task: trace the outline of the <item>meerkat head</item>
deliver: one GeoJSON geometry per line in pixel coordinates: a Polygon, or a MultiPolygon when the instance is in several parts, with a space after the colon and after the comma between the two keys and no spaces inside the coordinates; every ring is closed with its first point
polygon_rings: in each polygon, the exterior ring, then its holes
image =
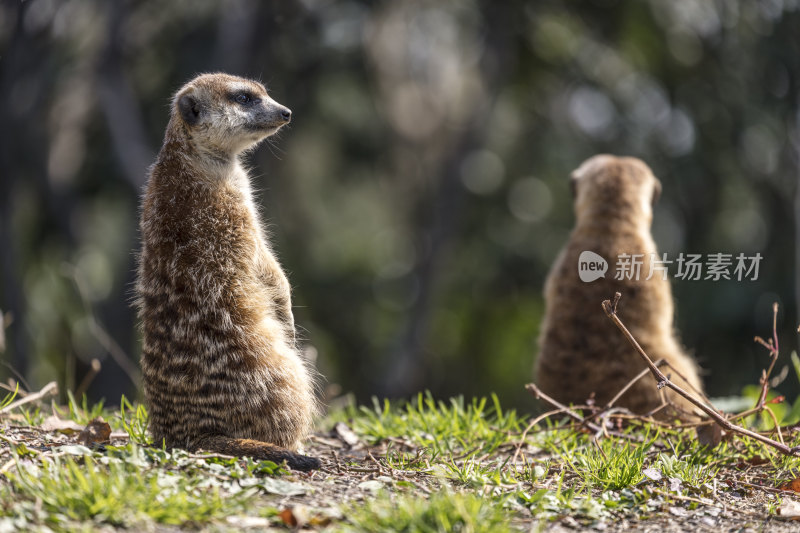
{"type": "Polygon", "coordinates": [[[216,73],[200,75],[186,84],[175,96],[173,102],[173,119],[183,124],[191,141],[200,151],[209,153],[220,158],[229,158],[257,145],[261,141],[274,134],[291,120],[291,110],[271,99],[262,83],[226,74],[216,73]]]}
{"type": "Polygon", "coordinates": [[[606,155],[596,155],[585,161],[571,175],[570,183],[573,194],[576,214],[578,218],[614,217],[615,213],[628,218],[632,215],[638,220],[643,220],[649,225],[652,220],[652,209],[661,194],[661,184],[646,164],[637,158],[606,155]]]}

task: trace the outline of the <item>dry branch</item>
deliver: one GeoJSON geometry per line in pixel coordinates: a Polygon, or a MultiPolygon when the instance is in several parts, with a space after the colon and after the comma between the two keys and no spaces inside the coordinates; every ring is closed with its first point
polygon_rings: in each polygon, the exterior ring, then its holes
{"type": "Polygon", "coordinates": [[[524,387],[537,399],[542,400],[556,408],[558,413],[563,413],[574,419],[582,427],[587,428],[593,432],[594,438],[611,435],[615,437],[638,442],[642,442],[643,438],[616,431],[609,431],[604,424],[599,424],[592,422],[590,418],[583,416],[577,411],[587,406],[578,406],[568,407],[542,392],[534,383],[529,383],[524,387]]]}
{"type": "Polygon", "coordinates": [[[58,390],[56,382],[50,382],[42,388],[39,392],[30,394],[18,400],[11,403],[2,409],[0,409],[0,415],[3,415],[22,405],[38,400],[47,396],[57,394],[58,390]]]}
{"type": "MultiPolygon", "coordinates": [[[[67,263],[62,263],[62,272],[74,283],[86,313],[90,333],[106,351],[129,378],[134,385],[138,387],[141,382],[141,373],[138,367],[98,320],[89,299],[85,280],[74,266],[67,263]]],[[[90,379],[95,379],[93,374],[90,379]]]]}
{"type": "MultiPolygon", "coordinates": [[[[725,430],[752,438],[770,446],[787,455],[800,456],[800,447],[789,447],[782,443],[765,436],[732,423],[723,415],[719,413],[715,409],[669,380],[658,368],[653,362],[620,319],[616,311],[621,294],[616,292],[613,301],[608,300],[602,301],[602,307],[606,314],[622,332],[646,364],[657,383],[658,390],[667,387],[696,406],[709,416],[718,426],[725,430]]],[[[774,354],[772,363],[767,371],[762,373],[762,395],[766,397],[765,387],[777,356],[777,339],[773,342],[764,343],[774,354]]],[[[761,398],[758,405],[763,405],[761,398]]]]}

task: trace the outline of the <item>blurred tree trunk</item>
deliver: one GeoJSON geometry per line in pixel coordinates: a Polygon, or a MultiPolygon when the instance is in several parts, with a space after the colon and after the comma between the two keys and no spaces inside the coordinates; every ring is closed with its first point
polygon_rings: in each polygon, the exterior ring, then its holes
{"type": "MultiPolygon", "coordinates": [[[[154,159],[156,152],[148,137],[146,125],[139,101],[124,68],[131,60],[123,55],[124,22],[129,14],[127,0],[114,0],[107,3],[106,44],[99,62],[97,72],[100,105],[108,130],[120,172],[137,197],[141,194],[147,177],[147,169],[154,159]]],[[[111,357],[102,368],[102,378],[94,381],[90,389],[93,397],[104,397],[116,402],[122,392],[129,395],[139,386],[138,375],[130,370],[128,362],[115,360],[127,356],[138,368],[138,356],[127,352],[134,345],[135,313],[130,303],[130,290],[135,280],[135,255],[131,252],[124,273],[124,277],[107,300],[101,305],[98,313],[111,338],[125,353],[115,350],[108,351],[111,357]]],[[[125,236],[132,244],[137,242],[138,230],[125,236]]],[[[77,380],[81,379],[84,373],[89,371],[88,365],[80,365],[77,380]]]]}
{"type": "Polygon", "coordinates": [[[448,252],[457,234],[465,192],[460,180],[461,163],[469,153],[483,146],[487,125],[490,121],[499,89],[506,83],[510,68],[509,62],[511,50],[509,26],[511,22],[509,16],[514,10],[493,4],[483,7],[485,47],[480,64],[481,79],[485,85],[487,101],[475,102],[470,117],[456,139],[450,152],[444,158],[438,173],[442,177],[435,193],[426,207],[429,215],[417,231],[417,248],[425,254],[417,261],[412,274],[418,282],[418,296],[409,310],[406,324],[399,338],[381,382],[382,393],[394,397],[406,397],[418,391],[428,378],[430,365],[426,351],[426,343],[436,303],[436,295],[441,273],[447,263],[448,252]]]}
{"type": "MultiPolygon", "coordinates": [[[[211,65],[213,70],[219,70],[242,76],[251,75],[246,71],[254,66],[249,64],[253,55],[254,33],[257,25],[264,25],[270,19],[258,16],[258,4],[244,0],[231,0],[222,7],[217,30],[216,46],[211,65]]],[[[270,33],[260,32],[261,35],[270,35],[270,33]]]]}
{"type": "Polygon", "coordinates": [[[408,319],[394,351],[387,371],[383,377],[382,389],[386,395],[394,397],[406,397],[419,390],[425,381],[429,364],[426,354],[426,344],[436,300],[435,296],[440,273],[447,260],[448,251],[458,228],[464,193],[460,180],[460,162],[473,150],[480,146],[481,124],[485,124],[485,112],[479,112],[471,121],[471,126],[466,129],[442,167],[439,186],[427,207],[429,220],[421,225],[417,235],[418,249],[424,252],[411,274],[418,282],[418,295],[408,313],[408,319]]]}
{"type": "MultiPolygon", "coordinates": [[[[0,247],[3,251],[2,256],[2,290],[3,298],[0,304],[3,312],[11,312],[14,322],[9,331],[6,349],[10,351],[11,356],[6,362],[15,371],[23,375],[27,372],[27,349],[24,332],[24,315],[22,289],[19,282],[19,274],[20,270],[11,225],[11,199],[14,192],[14,181],[19,172],[14,163],[13,155],[15,151],[14,134],[16,123],[8,105],[1,105],[0,113],[0,155],[0,247]]],[[[2,67],[0,71],[0,98],[4,102],[9,102],[19,60],[18,53],[23,40],[21,21],[26,7],[26,4],[16,3],[10,16],[16,15],[16,28],[8,43],[4,43],[2,67]]]]}
{"type": "Polygon", "coordinates": [[[11,356],[7,363],[15,377],[26,378],[29,370],[29,350],[27,332],[28,327],[22,282],[23,264],[18,254],[19,244],[14,240],[15,233],[12,227],[12,200],[17,190],[17,182],[21,179],[33,179],[36,185],[43,187],[42,195],[47,186],[44,165],[36,148],[45,144],[31,138],[36,127],[13,104],[21,98],[29,100],[27,105],[35,109],[40,102],[45,81],[44,76],[33,72],[46,63],[35,37],[26,31],[23,21],[33,2],[17,2],[7,4],[9,18],[16,19],[13,32],[1,55],[0,86],[0,125],[0,173],[0,250],[2,250],[3,286],[4,300],[1,305],[14,316],[9,332],[11,356]],[[29,86],[25,84],[39,77],[39,84],[29,86]],[[31,91],[23,96],[20,91],[31,91]]]}
{"type": "MultiPolygon", "coordinates": [[[[796,186],[794,204],[795,232],[795,270],[794,274],[795,282],[795,307],[796,313],[800,314],[800,92],[798,92],[797,103],[795,110],[795,127],[793,128],[793,135],[790,135],[790,142],[793,142],[794,159],[796,179],[796,186]]],[[[800,327],[798,327],[796,338],[800,342],[800,327]]],[[[795,324],[800,324],[800,316],[795,316],[795,324]]],[[[792,131],[791,127],[788,131],[792,131]]]]}
{"type": "Polygon", "coordinates": [[[119,162],[123,175],[139,195],[145,182],[147,169],[154,159],[155,153],[147,138],[145,124],[139,103],[124,71],[123,67],[127,62],[122,53],[122,41],[123,25],[127,12],[125,0],[112,0],[107,5],[108,12],[107,19],[106,46],[98,68],[99,100],[113,144],[116,157],[119,162]]]}

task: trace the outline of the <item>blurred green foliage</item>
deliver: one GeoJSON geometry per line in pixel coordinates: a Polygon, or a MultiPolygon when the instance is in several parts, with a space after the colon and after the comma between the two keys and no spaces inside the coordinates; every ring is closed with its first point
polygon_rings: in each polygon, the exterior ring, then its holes
{"type": "MultiPolygon", "coordinates": [[[[666,253],[760,252],[764,258],[757,282],[673,282],[682,341],[699,357],[710,395],[738,394],[744,384],[755,382],[768,357],[751,339],[772,332],[771,302],[780,302],[779,333],[784,347],[795,347],[797,325],[794,197],[798,175],[798,97],[800,90],[800,13],[797,0],[729,1],[685,0],[507,1],[221,1],[30,0],[0,3],[0,244],[3,250],[0,304],[9,325],[0,378],[22,373],[34,388],[56,377],[68,389],[78,389],[95,357],[103,366],[88,392],[95,398],[134,393],[139,347],[130,297],[135,259],[138,197],[167,122],[169,95],[197,72],[221,70],[264,80],[275,99],[294,110],[292,126],[251,157],[254,180],[276,247],[293,284],[297,324],[326,381],[327,394],[352,390],[362,399],[372,394],[405,395],[427,387],[437,396],[498,394],[505,405],[532,405],[521,385],[530,379],[543,307],[541,285],[574,220],[566,176],[588,156],[600,152],[634,155],[648,162],[665,185],[652,228],[660,249],[666,253]]],[[[792,375],[780,390],[793,398],[799,387],[792,375]]],[[[778,367],[789,362],[785,348],[778,367]]]]}

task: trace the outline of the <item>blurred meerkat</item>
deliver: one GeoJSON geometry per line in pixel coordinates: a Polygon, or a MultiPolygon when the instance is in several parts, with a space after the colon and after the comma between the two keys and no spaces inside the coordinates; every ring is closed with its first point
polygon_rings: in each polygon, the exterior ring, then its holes
{"type": "Polygon", "coordinates": [[[150,430],[156,443],[193,450],[197,449],[282,462],[302,471],[320,467],[319,460],[295,452],[310,430],[317,407],[312,374],[296,348],[289,284],[264,233],[253,199],[249,178],[238,157],[291,121],[291,111],[270,98],[261,83],[225,74],[203,74],[190,81],[175,94],[163,146],[149,174],[141,210],[140,228],[142,243],[136,291],[143,336],[142,370],[145,398],[150,417],[150,430]]]}
{"type": "MultiPolygon", "coordinates": [[[[564,403],[584,404],[594,393],[597,405],[603,406],[646,366],[626,339],[602,311],[601,302],[612,297],[616,291],[623,293],[618,315],[654,362],[663,358],[697,390],[703,391],[697,365],[682,349],[675,335],[673,323],[673,302],[670,284],[656,267],[649,280],[652,256],[661,261],[651,234],[652,208],[661,191],[661,185],[646,164],[635,158],[598,155],[586,160],[571,176],[576,222],[567,244],[551,268],[545,286],[546,311],[539,339],[539,353],[536,363],[537,383],[543,392],[564,403]],[[583,251],[591,251],[603,257],[610,265],[605,277],[587,283],[579,278],[579,257],[583,251]],[[620,254],[642,254],[639,277],[616,279],[615,266],[620,254]]],[[[616,403],[638,413],[647,413],[662,404],[654,379],[648,374],[635,383],[616,403]]],[[[668,400],[687,412],[694,412],[693,406],[670,391],[665,390],[668,400]]],[[[686,382],[668,369],[663,369],[678,385],[691,391],[686,382]]],[[[663,412],[657,414],[662,418],[682,414],[663,412]]]]}

